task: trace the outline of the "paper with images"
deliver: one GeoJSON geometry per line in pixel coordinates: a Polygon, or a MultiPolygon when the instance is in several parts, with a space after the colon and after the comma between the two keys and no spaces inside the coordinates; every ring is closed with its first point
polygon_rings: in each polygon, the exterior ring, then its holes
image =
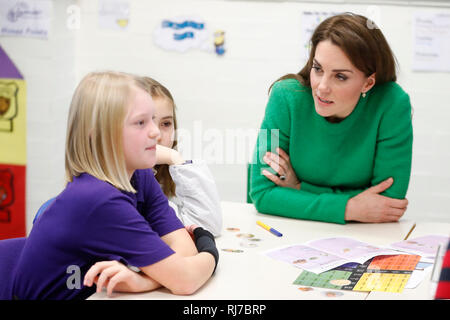
{"type": "Polygon", "coordinates": [[[295,245],[273,250],[266,252],[266,255],[274,259],[283,261],[291,264],[296,267],[316,273],[318,273],[332,269],[347,262],[346,260],[335,255],[331,254],[303,245],[295,245]]]}
{"type": "Polygon", "coordinates": [[[335,237],[316,240],[303,244],[293,245],[275,249],[265,252],[266,255],[274,259],[290,263],[294,266],[314,273],[319,273],[330,270],[336,267],[349,262],[356,262],[361,264],[373,257],[381,255],[395,255],[399,252],[389,249],[382,248],[349,238],[343,237],[335,237]]]}
{"type": "Polygon", "coordinates": [[[356,262],[361,264],[373,257],[381,255],[395,255],[399,253],[397,251],[376,246],[363,242],[349,238],[343,237],[321,239],[305,243],[309,246],[319,250],[334,254],[347,260],[347,262],[356,262]]]}
{"type": "Polygon", "coordinates": [[[426,262],[434,262],[435,257],[439,246],[446,246],[450,238],[449,236],[441,235],[427,235],[418,237],[398,242],[393,243],[389,246],[393,249],[413,254],[417,254],[422,256],[421,261],[426,262]]]}

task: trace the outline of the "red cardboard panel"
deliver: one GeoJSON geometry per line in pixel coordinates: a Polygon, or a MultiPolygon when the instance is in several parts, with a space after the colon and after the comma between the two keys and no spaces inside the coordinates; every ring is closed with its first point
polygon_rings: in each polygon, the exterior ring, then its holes
{"type": "Polygon", "coordinates": [[[0,240],[9,238],[24,237],[26,234],[25,214],[26,215],[25,205],[26,177],[26,166],[5,164],[0,164],[0,240]]]}

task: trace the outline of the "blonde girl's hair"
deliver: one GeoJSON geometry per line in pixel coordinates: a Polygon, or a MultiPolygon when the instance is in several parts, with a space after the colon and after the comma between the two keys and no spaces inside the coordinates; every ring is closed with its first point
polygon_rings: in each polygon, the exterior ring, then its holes
{"type": "Polygon", "coordinates": [[[122,136],[124,121],[128,111],[129,103],[136,89],[141,89],[145,91],[146,88],[142,78],[126,73],[107,71],[105,72],[93,72],[86,75],[79,84],[73,95],[69,112],[66,138],[65,161],[66,183],[72,182],[73,178],[83,173],[87,173],[100,180],[105,181],[122,190],[130,192],[136,192],[130,182],[127,172],[123,149],[122,136]]]}
{"type": "MultiPolygon", "coordinates": [[[[167,88],[157,81],[149,77],[143,77],[143,80],[146,84],[146,91],[151,95],[153,99],[161,98],[169,100],[173,108],[173,120],[174,130],[176,133],[177,127],[178,129],[175,109],[176,109],[175,103],[172,95],[167,88]]],[[[161,186],[163,193],[169,198],[175,196],[176,186],[170,174],[169,170],[169,166],[166,164],[161,164],[154,167],[156,171],[155,177],[161,186]]],[[[178,141],[175,135],[172,148],[176,149],[178,141]]]]}

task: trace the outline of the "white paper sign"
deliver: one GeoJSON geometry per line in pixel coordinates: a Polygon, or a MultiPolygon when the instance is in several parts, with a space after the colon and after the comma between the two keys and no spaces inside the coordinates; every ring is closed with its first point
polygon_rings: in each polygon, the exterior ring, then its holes
{"type": "Polygon", "coordinates": [[[450,14],[426,11],[419,11],[414,13],[413,20],[413,71],[433,71],[450,72],[450,14]]]}
{"type": "Polygon", "coordinates": [[[129,23],[129,19],[130,9],[129,2],[124,0],[100,0],[99,3],[99,12],[98,10],[99,26],[100,28],[116,30],[127,30],[129,23]]]}
{"type": "Polygon", "coordinates": [[[184,52],[192,48],[210,51],[214,51],[211,32],[207,29],[205,21],[199,17],[195,16],[179,16],[177,17],[163,20],[154,30],[153,39],[156,45],[164,49],[173,51],[184,52]]]}
{"type": "Polygon", "coordinates": [[[324,20],[339,13],[335,12],[303,11],[301,19],[301,36],[302,42],[301,53],[302,51],[301,57],[303,60],[303,64],[306,63],[309,57],[311,46],[310,40],[313,33],[317,26],[324,20]]]}
{"type": "Polygon", "coordinates": [[[49,34],[51,24],[52,4],[52,0],[42,0],[38,1],[34,0],[2,0],[0,8],[0,35],[22,37],[32,37],[36,38],[47,39],[49,34]]]}

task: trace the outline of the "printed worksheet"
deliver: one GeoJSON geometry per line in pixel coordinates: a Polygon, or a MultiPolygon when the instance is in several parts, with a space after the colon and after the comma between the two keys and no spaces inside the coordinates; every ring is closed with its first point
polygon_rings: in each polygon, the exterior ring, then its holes
{"type": "Polygon", "coordinates": [[[435,257],[439,246],[447,246],[448,242],[450,239],[448,236],[440,235],[428,235],[419,237],[398,242],[391,244],[390,247],[396,250],[403,251],[408,253],[417,254],[422,256],[422,261],[429,262],[434,262],[435,257]]]}
{"type": "Polygon", "coordinates": [[[359,241],[354,239],[342,237],[338,237],[334,238],[329,238],[312,241],[305,244],[306,245],[325,252],[332,253],[347,260],[347,262],[356,262],[361,264],[373,257],[381,255],[395,255],[399,254],[395,250],[383,248],[359,241]]]}
{"type": "Polygon", "coordinates": [[[294,245],[269,251],[265,253],[271,258],[289,263],[296,267],[315,273],[320,273],[329,270],[346,263],[347,261],[340,257],[303,245],[294,245]]]}
{"type": "Polygon", "coordinates": [[[349,238],[342,237],[336,238],[328,238],[311,241],[305,244],[292,245],[267,251],[265,254],[271,258],[289,263],[296,267],[315,273],[321,273],[350,262],[355,262],[361,264],[373,257],[381,255],[397,255],[398,251],[382,248],[349,238]]]}

